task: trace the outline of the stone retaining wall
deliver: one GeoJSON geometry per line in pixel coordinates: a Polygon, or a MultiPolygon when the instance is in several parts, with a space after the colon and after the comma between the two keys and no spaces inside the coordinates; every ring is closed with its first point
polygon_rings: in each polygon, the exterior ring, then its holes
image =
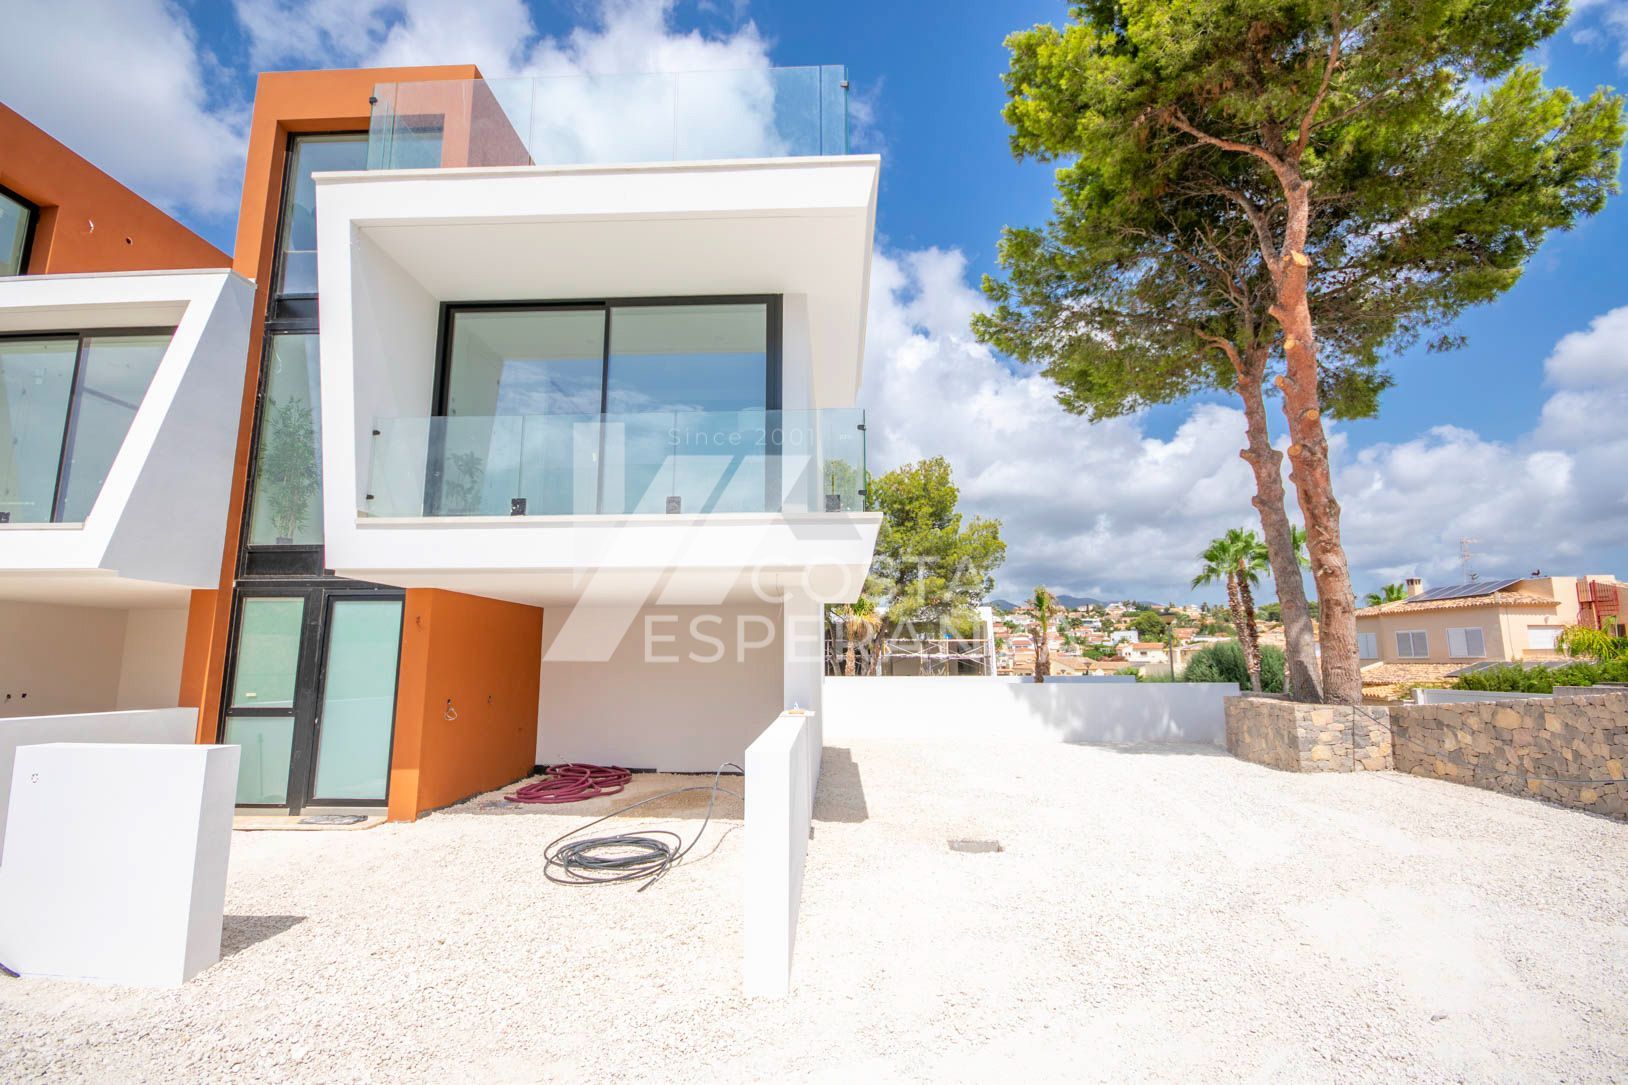
{"type": "MultiPolygon", "coordinates": [[[[1403,706],[1390,712],[1396,770],[1549,801],[1628,820],[1628,783],[1624,779],[1628,758],[1628,694],[1596,694],[1499,703],[1471,703],[1403,706]]],[[[1229,704],[1228,730],[1231,749],[1231,716],[1229,704]]]]}
{"type": "Polygon", "coordinates": [[[1392,768],[1392,743],[1388,709],[1382,707],[1303,704],[1272,696],[1248,695],[1226,699],[1226,747],[1235,757],[1285,771],[1320,772],[1374,771],[1392,768]]]}

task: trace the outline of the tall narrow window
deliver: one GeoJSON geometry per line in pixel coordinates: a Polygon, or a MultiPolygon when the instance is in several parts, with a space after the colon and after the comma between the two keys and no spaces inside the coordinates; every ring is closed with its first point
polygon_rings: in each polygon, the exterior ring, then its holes
{"type": "Polygon", "coordinates": [[[361,170],[367,167],[367,133],[295,136],[289,146],[274,294],[278,296],[304,296],[317,294],[316,187],[311,175],[318,172],[361,170]]]}
{"type": "Polygon", "coordinates": [[[286,334],[269,336],[252,491],[252,506],[248,545],[316,545],[324,540],[321,492],[320,402],[318,340],[317,334],[286,334]]]}
{"type": "Polygon", "coordinates": [[[26,274],[26,266],[36,215],[35,208],[5,191],[0,189],[0,277],[26,274]]]}

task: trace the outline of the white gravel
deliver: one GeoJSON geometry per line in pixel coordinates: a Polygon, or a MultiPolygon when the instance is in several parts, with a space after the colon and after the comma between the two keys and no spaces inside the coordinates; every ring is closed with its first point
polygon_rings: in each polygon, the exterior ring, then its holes
{"type": "MultiPolygon", "coordinates": [[[[709,831],[694,860],[643,894],[624,887],[563,889],[544,882],[537,859],[546,840],[581,818],[538,808],[493,817],[481,801],[409,825],[336,833],[236,833],[233,843],[225,959],[180,990],[155,992],[0,979],[0,1080],[105,1081],[979,1080],[1628,1080],[1628,825],[1455,785],[1392,775],[1298,776],[1271,772],[1203,749],[882,743],[827,750],[819,816],[810,846],[793,996],[777,1003],[739,998],[740,807],[709,831]],[[947,838],[999,839],[1001,853],[951,853],[947,838]]],[[[689,835],[699,809],[666,807],[670,825],[689,835]]]]}

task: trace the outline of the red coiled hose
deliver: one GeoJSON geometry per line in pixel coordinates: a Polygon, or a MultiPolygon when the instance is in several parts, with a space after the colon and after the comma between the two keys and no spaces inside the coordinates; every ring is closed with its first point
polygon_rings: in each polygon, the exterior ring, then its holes
{"type": "Polygon", "coordinates": [[[575,763],[547,766],[541,779],[525,785],[504,797],[507,801],[525,804],[563,804],[621,792],[631,779],[630,771],[622,767],[575,763]]]}

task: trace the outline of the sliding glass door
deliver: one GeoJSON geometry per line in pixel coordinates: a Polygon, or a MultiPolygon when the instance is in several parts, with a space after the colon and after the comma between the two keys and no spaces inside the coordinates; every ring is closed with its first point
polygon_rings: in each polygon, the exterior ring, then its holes
{"type": "Polygon", "coordinates": [[[777,507],[780,385],[780,301],[774,296],[450,306],[446,313],[438,411],[430,429],[425,505],[433,515],[478,515],[761,511],[777,507]]]}

